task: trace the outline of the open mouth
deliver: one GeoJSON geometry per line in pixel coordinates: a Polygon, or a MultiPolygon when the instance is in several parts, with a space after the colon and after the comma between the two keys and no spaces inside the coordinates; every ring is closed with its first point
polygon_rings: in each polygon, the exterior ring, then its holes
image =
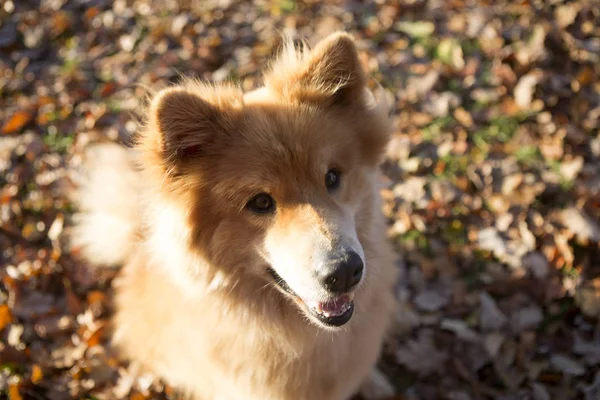
{"type": "Polygon", "coordinates": [[[280,276],[270,267],[268,271],[280,288],[291,296],[298,303],[314,318],[319,322],[330,327],[339,327],[345,324],[351,319],[354,309],[354,305],[353,301],[354,293],[346,293],[324,301],[314,301],[304,300],[293,291],[284,279],[280,276]]]}

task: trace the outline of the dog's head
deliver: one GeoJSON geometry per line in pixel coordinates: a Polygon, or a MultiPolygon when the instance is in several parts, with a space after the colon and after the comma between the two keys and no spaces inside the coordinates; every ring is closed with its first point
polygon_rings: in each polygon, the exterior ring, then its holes
{"type": "Polygon", "coordinates": [[[346,34],[339,33],[326,38],[311,51],[297,51],[290,45],[265,76],[265,87],[246,94],[233,87],[209,86],[191,82],[159,92],[151,102],[148,125],[139,142],[145,168],[154,172],[161,190],[186,209],[190,249],[197,252],[213,266],[231,274],[246,274],[274,283],[314,321],[322,326],[335,327],[343,325],[352,317],[354,294],[369,272],[357,228],[372,215],[375,192],[374,173],[388,139],[387,105],[377,101],[366,86],[366,81],[353,40],[346,34]]]}

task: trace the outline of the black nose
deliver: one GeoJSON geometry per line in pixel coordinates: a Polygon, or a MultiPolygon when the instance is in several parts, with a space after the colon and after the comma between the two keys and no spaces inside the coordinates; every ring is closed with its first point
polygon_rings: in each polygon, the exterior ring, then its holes
{"type": "Polygon", "coordinates": [[[323,285],[330,291],[336,293],[344,293],[349,291],[360,282],[363,272],[364,265],[360,256],[355,251],[351,251],[344,254],[343,257],[339,257],[328,265],[327,272],[323,279],[323,285]]]}

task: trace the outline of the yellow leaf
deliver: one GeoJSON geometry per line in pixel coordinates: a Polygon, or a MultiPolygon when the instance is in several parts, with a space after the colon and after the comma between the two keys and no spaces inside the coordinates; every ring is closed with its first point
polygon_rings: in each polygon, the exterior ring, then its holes
{"type": "Polygon", "coordinates": [[[8,392],[8,396],[9,400],[22,400],[22,397],[19,391],[19,383],[10,383],[9,385],[8,392]]]}
{"type": "Polygon", "coordinates": [[[36,364],[34,364],[32,368],[31,377],[31,379],[32,383],[36,384],[40,382],[43,378],[43,374],[42,370],[40,366],[36,364]]]}

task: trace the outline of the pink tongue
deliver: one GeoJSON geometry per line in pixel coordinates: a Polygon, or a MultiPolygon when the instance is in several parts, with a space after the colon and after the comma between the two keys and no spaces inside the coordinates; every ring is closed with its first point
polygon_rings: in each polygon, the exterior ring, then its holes
{"type": "Polygon", "coordinates": [[[348,295],[342,295],[340,297],[320,303],[321,310],[331,313],[342,310],[343,306],[347,304],[350,300],[350,299],[348,295]]]}

